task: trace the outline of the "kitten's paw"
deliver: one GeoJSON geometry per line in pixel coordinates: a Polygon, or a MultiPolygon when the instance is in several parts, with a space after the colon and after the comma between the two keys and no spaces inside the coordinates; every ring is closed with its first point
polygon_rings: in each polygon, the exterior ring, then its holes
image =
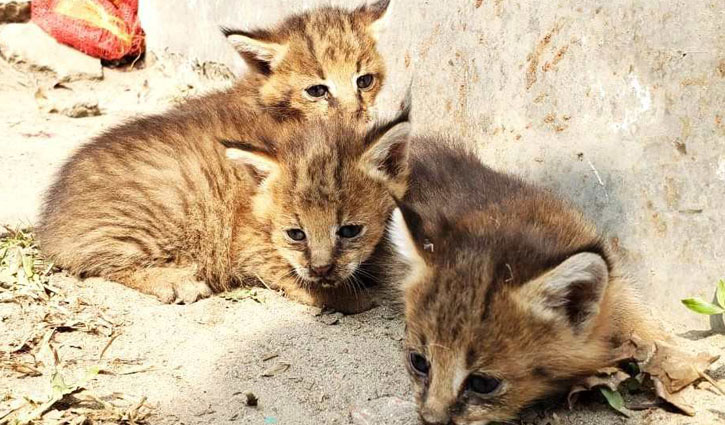
{"type": "Polygon", "coordinates": [[[202,281],[198,281],[189,279],[172,282],[165,282],[154,285],[150,288],[153,295],[157,297],[162,303],[169,304],[190,304],[198,300],[212,296],[212,291],[206,283],[202,281]]]}
{"type": "Polygon", "coordinates": [[[212,295],[212,290],[204,281],[196,280],[194,267],[177,268],[173,267],[149,267],[109,276],[110,279],[115,280],[139,291],[156,297],[163,303],[167,304],[178,303],[189,304],[212,295]]]}
{"type": "Polygon", "coordinates": [[[190,304],[200,299],[207,298],[212,295],[212,291],[208,285],[204,281],[188,280],[174,283],[175,301],[177,303],[190,304]]]}

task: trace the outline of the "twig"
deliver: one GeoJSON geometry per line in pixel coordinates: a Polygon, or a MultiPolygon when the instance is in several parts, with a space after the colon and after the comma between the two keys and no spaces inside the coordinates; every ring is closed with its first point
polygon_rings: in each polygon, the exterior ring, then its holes
{"type": "Polygon", "coordinates": [[[120,336],[120,332],[112,335],[109,340],[100,353],[98,359],[101,360],[108,349],[118,336],[120,336]]]}
{"type": "Polygon", "coordinates": [[[608,193],[606,189],[606,187],[598,171],[593,164],[590,159],[585,157],[587,161],[588,164],[594,173],[600,185],[603,187],[606,200],[609,202],[609,198],[608,193]]]}
{"type": "Polygon", "coordinates": [[[718,390],[720,394],[725,396],[725,390],[711,377],[706,373],[703,371],[698,371],[699,376],[707,381],[714,387],[718,390]]]}

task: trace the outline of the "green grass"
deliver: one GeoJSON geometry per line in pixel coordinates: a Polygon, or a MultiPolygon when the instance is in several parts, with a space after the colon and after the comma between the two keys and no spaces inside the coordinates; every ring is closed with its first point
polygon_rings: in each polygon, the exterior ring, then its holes
{"type": "Polygon", "coordinates": [[[721,279],[717,284],[716,297],[716,303],[711,303],[698,298],[687,298],[680,301],[689,309],[699,314],[710,315],[716,315],[725,313],[725,279],[721,279]]]}

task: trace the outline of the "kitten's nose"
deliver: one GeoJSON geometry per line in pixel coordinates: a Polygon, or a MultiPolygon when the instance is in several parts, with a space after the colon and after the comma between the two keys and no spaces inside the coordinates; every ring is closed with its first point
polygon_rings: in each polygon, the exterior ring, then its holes
{"type": "Polygon", "coordinates": [[[419,413],[422,421],[425,425],[455,425],[452,419],[445,411],[439,411],[433,410],[429,408],[423,407],[419,413]]]}
{"type": "Polygon", "coordinates": [[[328,275],[329,275],[330,271],[332,270],[333,266],[332,264],[326,264],[328,265],[318,266],[312,266],[311,269],[313,276],[318,277],[324,277],[328,275]]]}

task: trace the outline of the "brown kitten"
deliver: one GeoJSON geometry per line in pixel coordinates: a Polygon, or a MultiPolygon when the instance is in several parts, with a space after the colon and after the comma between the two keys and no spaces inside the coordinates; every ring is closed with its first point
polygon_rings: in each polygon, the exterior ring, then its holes
{"type": "Polygon", "coordinates": [[[376,39],[384,23],[383,18],[391,0],[380,0],[370,5],[362,6],[350,11],[334,7],[323,7],[287,18],[272,29],[244,31],[224,28],[223,32],[245,60],[252,72],[228,94],[245,99],[251,106],[267,109],[281,119],[291,117],[325,116],[331,110],[337,109],[357,117],[370,118],[375,99],[382,86],[385,76],[385,64],[376,49],[376,39]]]}
{"type": "Polygon", "coordinates": [[[174,110],[163,115],[141,119],[108,131],[80,149],[65,165],[49,191],[38,229],[38,240],[46,255],[60,266],[82,276],[103,276],[157,297],[164,302],[190,302],[241,283],[264,283],[304,302],[353,312],[370,307],[370,301],[358,286],[374,271],[373,253],[379,246],[386,224],[394,205],[389,192],[402,196],[405,189],[408,131],[407,114],[367,132],[364,123],[337,114],[327,119],[280,123],[268,114],[198,102],[193,110],[174,110]],[[222,141],[209,127],[224,127],[222,141]]]}
{"type": "Polygon", "coordinates": [[[441,140],[412,140],[410,189],[393,217],[391,237],[403,259],[411,266],[403,281],[407,330],[407,366],[415,385],[421,418],[428,424],[483,424],[514,419],[521,409],[537,400],[568,389],[568,381],[610,365],[614,348],[635,332],[642,338],[653,338],[659,330],[645,318],[629,283],[622,277],[612,252],[593,226],[576,210],[550,193],[483,166],[473,154],[459,146],[448,147],[441,140]]]}

